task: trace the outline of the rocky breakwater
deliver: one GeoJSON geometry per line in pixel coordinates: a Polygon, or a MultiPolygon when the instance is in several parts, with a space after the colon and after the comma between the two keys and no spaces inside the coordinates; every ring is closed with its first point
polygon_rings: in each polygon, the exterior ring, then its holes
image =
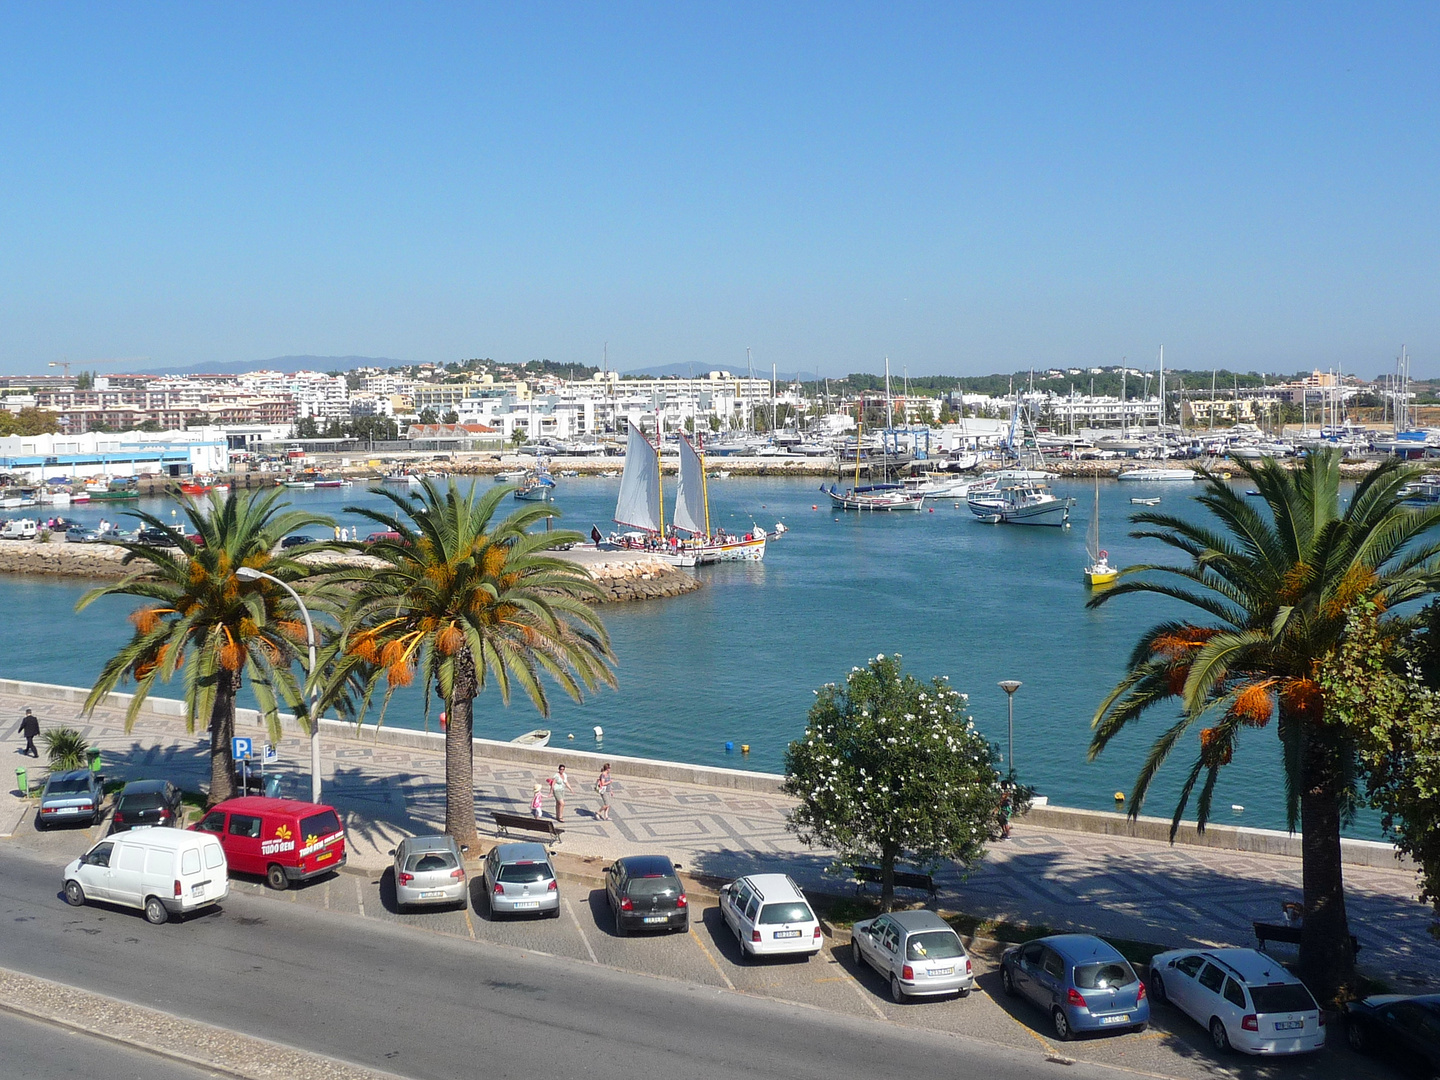
{"type": "Polygon", "coordinates": [[[0,573],[61,576],[108,579],[117,579],[125,576],[136,567],[121,565],[126,553],[124,549],[108,544],[70,544],[52,539],[47,542],[19,540],[0,540],[0,573]]]}
{"type": "Polygon", "coordinates": [[[701,583],[692,573],[669,565],[655,557],[642,553],[626,553],[577,548],[559,555],[583,565],[603,591],[602,603],[660,599],[681,595],[698,589],[701,583]]]}

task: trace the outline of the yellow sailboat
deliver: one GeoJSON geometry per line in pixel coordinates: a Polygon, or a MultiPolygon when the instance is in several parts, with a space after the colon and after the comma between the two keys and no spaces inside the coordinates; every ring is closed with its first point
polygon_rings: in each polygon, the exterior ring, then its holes
{"type": "Polygon", "coordinates": [[[1095,478],[1095,490],[1093,511],[1087,532],[1087,552],[1090,561],[1084,572],[1085,583],[1089,588],[1104,587],[1112,584],[1118,579],[1119,571],[1108,564],[1108,553],[1099,547],[1099,530],[1100,508],[1098,478],[1098,472],[1095,478]]]}

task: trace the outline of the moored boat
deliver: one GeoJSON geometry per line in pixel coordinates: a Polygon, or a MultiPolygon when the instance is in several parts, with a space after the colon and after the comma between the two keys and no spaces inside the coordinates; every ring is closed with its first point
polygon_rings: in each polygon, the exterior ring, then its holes
{"type": "Polygon", "coordinates": [[[994,491],[974,494],[967,499],[968,507],[976,517],[988,523],[1005,523],[1062,527],[1068,525],[1069,513],[1076,500],[1071,497],[1055,496],[1046,485],[1034,482],[1020,482],[998,488],[994,491]]]}
{"type": "Polygon", "coordinates": [[[908,493],[900,484],[879,484],[841,489],[832,483],[829,487],[822,485],[820,489],[828,495],[835,509],[879,512],[916,511],[923,509],[925,495],[908,493]]]}
{"type": "Polygon", "coordinates": [[[543,747],[549,744],[552,733],[550,729],[535,729],[512,739],[510,743],[528,746],[543,747]]]}
{"type": "Polygon", "coordinates": [[[1166,468],[1153,467],[1149,468],[1140,468],[1120,473],[1116,480],[1130,482],[1191,482],[1199,478],[1199,474],[1195,470],[1184,468],[1166,468]]]}

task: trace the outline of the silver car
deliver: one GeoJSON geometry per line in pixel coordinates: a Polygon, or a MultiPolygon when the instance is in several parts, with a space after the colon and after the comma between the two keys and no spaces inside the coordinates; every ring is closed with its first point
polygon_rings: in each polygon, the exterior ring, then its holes
{"type": "Polygon", "coordinates": [[[483,864],[483,881],[489,901],[492,915],[526,912],[542,912],[554,919],[560,915],[560,899],[554,867],[544,846],[538,843],[509,843],[498,845],[490,851],[483,864]]]}
{"type": "Polygon", "coordinates": [[[929,996],[955,993],[966,997],[974,987],[972,964],[957,933],[935,913],[923,909],[886,914],[856,923],[852,931],[852,954],[857,967],[868,964],[888,979],[892,998],[898,1003],[912,996],[929,996]]]}
{"type": "Polygon", "coordinates": [[[413,905],[455,904],[467,905],[467,878],[463,863],[463,853],[468,847],[459,846],[449,834],[406,838],[393,852],[396,905],[399,911],[413,905]]]}

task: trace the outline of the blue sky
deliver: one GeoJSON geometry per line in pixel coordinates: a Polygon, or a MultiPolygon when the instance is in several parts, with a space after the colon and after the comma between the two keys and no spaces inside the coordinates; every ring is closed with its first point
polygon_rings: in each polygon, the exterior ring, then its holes
{"type": "Polygon", "coordinates": [[[1162,342],[1170,365],[1291,371],[1312,364],[1378,374],[1406,342],[1417,374],[1440,376],[1439,6],[1337,4],[692,5],[12,4],[0,7],[0,371],[36,370],[51,360],[149,356],[153,365],[304,354],[598,363],[606,341],[613,366],[743,364],[748,345],[758,366],[836,374],[891,365],[918,375],[1120,361],[1151,365],[1162,342]]]}

